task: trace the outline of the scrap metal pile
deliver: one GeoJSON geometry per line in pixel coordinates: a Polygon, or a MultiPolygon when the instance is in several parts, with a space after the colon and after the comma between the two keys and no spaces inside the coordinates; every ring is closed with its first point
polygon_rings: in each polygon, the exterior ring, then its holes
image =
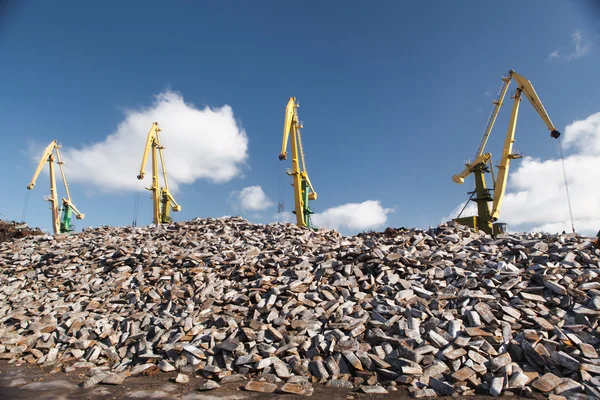
{"type": "Polygon", "coordinates": [[[20,224],[15,221],[0,221],[0,243],[16,239],[25,238],[23,237],[42,235],[44,234],[40,229],[36,228],[31,228],[26,225],[22,223],[20,224]]]}
{"type": "Polygon", "coordinates": [[[254,225],[240,218],[206,219],[148,228],[99,228],[72,235],[40,236],[0,244],[0,358],[11,362],[55,366],[69,372],[90,367],[84,387],[100,383],[120,383],[128,376],[178,370],[180,383],[198,374],[208,379],[198,388],[209,390],[224,382],[243,381],[248,390],[289,392],[310,395],[315,382],[338,387],[353,387],[368,393],[381,393],[406,385],[414,397],[477,393],[526,395],[533,392],[579,398],[600,397],[600,327],[600,252],[589,237],[531,234],[496,239],[450,223],[428,231],[406,230],[344,238],[334,231],[312,231],[287,224],[254,225]]]}

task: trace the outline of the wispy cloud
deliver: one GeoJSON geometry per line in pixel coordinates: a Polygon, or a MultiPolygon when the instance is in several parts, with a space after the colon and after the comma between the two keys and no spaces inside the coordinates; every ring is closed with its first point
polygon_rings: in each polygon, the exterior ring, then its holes
{"type": "Polygon", "coordinates": [[[288,211],[282,211],[284,212],[279,212],[272,217],[275,222],[292,223],[296,220],[295,216],[292,212],[288,211]]]}
{"type": "Polygon", "coordinates": [[[240,209],[243,211],[262,211],[274,205],[274,204],[268,197],[263,190],[261,186],[250,186],[244,188],[240,191],[234,191],[230,193],[229,199],[232,205],[236,209],[240,209]]]}
{"type": "Polygon", "coordinates": [[[555,50],[551,53],[549,57],[552,59],[555,58],[560,58],[560,53],[558,49],[556,50],[555,50]]]}
{"type": "Polygon", "coordinates": [[[571,38],[570,43],[567,49],[555,49],[549,56],[550,59],[560,59],[565,61],[569,61],[577,59],[582,57],[589,53],[591,49],[591,44],[588,40],[584,39],[582,31],[576,31],[571,34],[571,38]]]}

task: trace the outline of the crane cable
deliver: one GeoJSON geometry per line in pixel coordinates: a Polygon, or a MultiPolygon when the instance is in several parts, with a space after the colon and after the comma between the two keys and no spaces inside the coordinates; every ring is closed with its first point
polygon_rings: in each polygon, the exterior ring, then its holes
{"type": "Polygon", "coordinates": [[[574,221],[573,216],[570,196],[569,191],[564,158],[562,147],[560,139],[557,139],[559,152],[561,160],[562,166],[563,175],[565,186],[569,211],[572,230],[573,233],[575,233],[574,221]]]}
{"type": "Polygon", "coordinates": [[[134,204],[133,219],[132,226],[135,227],[137,226],[137,219],[139,208],[140,188],[140,182],[138,179],[136,191],[134,197],[134,204]]]}
{"type": "Polygon", "coordinates": [[[27,212],[28,205],[30,193],[30,189],[26,189],[26,191],[23,209],[22,214],[21,222],[25,222],[25,220],[27,212]]]}
{"type": "Polygon", "coordinates": [[[456,218],[460,218],[462,214],[470,203],[469,203],[472,199],[473,197],[476,193],[475,189],[471,194],[469,198],[465,203],[465,204],[461,210],[456,218]]]}

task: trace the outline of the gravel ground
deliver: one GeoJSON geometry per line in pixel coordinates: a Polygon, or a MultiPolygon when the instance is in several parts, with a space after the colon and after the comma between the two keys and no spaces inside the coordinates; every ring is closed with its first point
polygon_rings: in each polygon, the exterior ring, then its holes
{"type": "MultiPolygon", "coordinates": [[[[235,383],[224,385],[220,388],[210,392],[200,392],[195,389],[203,382],[202,378],[194,378],[187,384],[178,384],[173,382],[176,375],[163,373],[153,377],[135,377],[126,379],[122,386],[100,385],[88,389],[80,388],[86,374],[74,373],[53,372],[49,369],[36,366],[23,366],[17,367],[2,360],[0,364],[0,399],[34,399],[38,400],[49,399],[57,400],[66,399],[112,399],[180,399],[184,400],[201,399],[206,400],[267,399],[300,399],[302,396],[245,392],[242,388],[243,384],[235,383]]],[[[344,399],[388,399],[403,400],[411,398],[403,388],[386,395],[368,395],[351,391],[347,389],[337,389],[315,384],[315,390],[311,398],[321,400],[344,399]]],[[[475,399],[479,396],[457,397],[452,399],[475,399]]],[[[512,395],[513,400],[520,398],[512,395]]],[[[491,396],[480,396],[486,398],[491,396]]]]}

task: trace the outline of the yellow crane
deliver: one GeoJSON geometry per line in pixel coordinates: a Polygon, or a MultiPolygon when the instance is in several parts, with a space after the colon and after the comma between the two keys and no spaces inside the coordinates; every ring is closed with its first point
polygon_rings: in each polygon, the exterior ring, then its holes
{"type": "Polygon", "coordinates": [[[492,235],[496,235],[506,230],[506,224],[494,223],[499,219],[500,209],[505,193],[511,159],[523,158],[520,154],[513,152],[517,119],[522,93],[526,96],[546,125],[552,138],[559,139],[560,133],[551,121],[530,81],[510,69],[508,76],[502,78],[503,82],[498,100],[494,102],[494,109],[491,115],[482,140],[475,158],[473,162],[466,162],[466,167],[461,173],[451,177],[455,183],[462,184],[467,176],[474,174],[476,187],[470,199],[476,202],[478,210],[477,216],[467,217],[459,217],[453,220],[459,223],[492,235]],[[499,165],[496,180],[494,176],[490,153],[484,153],[484,149],[509,86],[512,79],[517,84],[510,120],[499,165]],[[484,173],[491,172],[493,181],[493,197],[486,185],[484,173]],[[488,202],[492,202],[491,210],[488,202]]]}
{"type": "Polygon", "coordinates": [[[181,211],[181,206],[175,200],[169,190],[168,182],[163,153],[164,147],[161,145],[159,135],[160,129],[157,122],[154,122],[148,134],[139,175],[136,177],[140,180],[144,179],[146,163],[150,152],[152,153],[152,185],[146,189],[152,192],[153,208],[153,223],[157,225],[161,223],[169,223],[173,221],[170,215],[171,207],[174,212],[181,211]],[[158,169],[157,150],[158,150],[164,181],[164,187],[161,187],[159,193],[159,182],[158,169]]]}
{"type": "Polygon", "coordinates": [[[317,194],[314,189],[307,174],[301,139],[301,135],[300,131],[303,126],[299,120],[297,112],[298,105],[295,97],[290,97],[286,108],[284,124],[282,147],[279,160],[287,160],[287,144],[291,133],[292,169],[286,173],[291,176],[293,180],[295,208],[293,212],[296,215],[297,225],[303,227],[313,228],[310,217],[313,212],[309,206],[309,201],[317,200],[317,194]]]}
{"type": "Polygon", "coordinates": [[[64,162],[62,162],[58,149],[61,147],[55,139],[46,147],[31,181],[27,187],[28,191],[34,188],[37,179],[42,170],[45,163],[48,162],[49,167],[50,185],[50,196],[44,199],[49,201],[51,205],[53,233],[63,233],[72,232],[74,228],[71,222],[73,214],[78,219],[84,219],[84,214],[79,211],[72,202],[70,193],[63,167],[64,162]],[[67,198],[62,198],[62,209],[59,210],[54,164],[55,159],[54,152],[56,153],[56,161],[59,167],[66,192],[67,198]],[[62,210],[62,217],[59,221],[59,213],[62,210]]]}

